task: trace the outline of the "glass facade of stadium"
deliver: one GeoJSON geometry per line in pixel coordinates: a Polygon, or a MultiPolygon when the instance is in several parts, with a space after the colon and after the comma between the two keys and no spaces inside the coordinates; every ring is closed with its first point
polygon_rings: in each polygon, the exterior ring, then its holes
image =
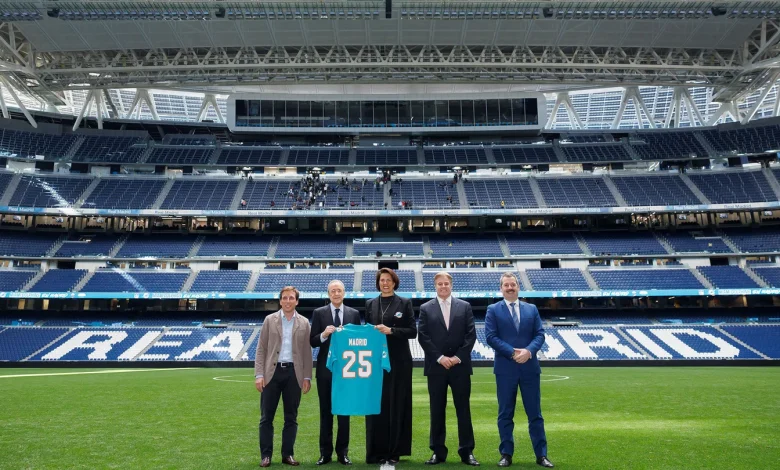
{"type": "MultiPolygon", "coordinates": [[[[609,129],[619,109],[623,91],[620,87],[610,89],[588,90],[570,93],[572,103],[587,129],[609,129]]],[[[161,120],[189,122],[196,121],[203,98],[203,93],[187,92],[175,92],[163,90],[150,90],[161,120]]],[[[656,123],[661,123],[665,120],[672,102],[674,89],[666,87],[639,87],[640,94],[649,111],[653,116],[656,123]]],[[[712,102],[713,89],[703,88],[690,88],[689,92],[706,120],[720,105],[712,102]]],[[[123,116],[131,107],[135,94],[135,89],[111,89],[110,94],[118,112],[123,116]]],[[[619,129],[648,128],[649,124],[645,118],[640,119],[633,103],[629,102],[619,125],[619,129]]],[[[65,96],[71,105],[58,108],[61,113],[77,115],[82,107],[88,93],[86,90],[65,91],[65,96]]],[[[774,85],[753,119],[771,116],[778,94],[778,85],[774,85]]],[[[564,130],[573,128],[573,122],[563,105],[555,117],[551,128],[564,130]]],[[[28,96],[21,95],[22,102],[31,110],[46,110],[45,104],[28,96]]],[[[698,124],[684,107],[680,118],[679,127],[691,127],[698,124]]],[[[760,89],[746,98],[739,106],[741,110],[747,110],[755,104],[760,94],[760,89]]],[[[227,95],[217,95],[217,102],[223,116],[227,116],[227,95]]],[[[556,94],[547,94],[547,115],[551,113],[555,102],[556,94]]],[[[218,116],[213,108],[209,107],[204,120],[218,122],[218,116]]],[[[152,116],[145,104],[141,109],[140,120],[151,120],[152,116]]],[[[729,122],[733,120],[730,115],[724,115],[717,123],[729,122]]],[[[13,102],[12,96],[8,95],[4,98],[10,106],[13,102]]],[[[94,106],[89,115],[95,116],[94,106]]]]}

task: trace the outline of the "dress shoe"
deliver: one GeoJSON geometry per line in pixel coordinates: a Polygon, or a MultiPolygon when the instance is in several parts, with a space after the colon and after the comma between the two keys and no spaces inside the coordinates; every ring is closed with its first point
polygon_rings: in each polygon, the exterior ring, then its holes
{"type": "Polygon", "coordinates": [[[395,465],[399,463],[399,457],[391,457],[387,459],[387,464],[391,465],[395,465]]]}
{"type": "Polygon", "coordinates": [[[342,455],[339,455],[337,458],[338,462],[343,465],[352,465],[352,462],[346,454],[342,455]]]}
{"type": "Polygon", "coordinates": [[[270,467],[271,463],[271,458],[269,457],[263,457],[261,460],[260,467],[270,467]]]}
{"type": "Polygon", "coordinates": [[[331,457],[327,457],[323,455],[317,460],[316,465],[321,466],[319,465],[324,465],[329,463],[332,461],[331,457]]]}
{"type": "Polygon", "coordinates": [[[299,466],[301,462],[296,461],[293,456],[287,456],[282,459],[282,463],[287,465],[294,466],[299,466]]]}
{"type": "Polygon", "coordinates": [[[425,465],[435,465],[446,462],[445,461],[445,459],[443,459],[439,458],[437,454],[434,453],[431,457],[430,459],[425,462],[425,465]]]}
{"type": "Polygon", "coordinates": [[[507,467],[511,466],[512,462],[512,456],[507,454],[502,454],[501,458],[498,463],[497,465],[500,467],[507,467]]]}
{"type": "Polygon", "coordinates": [[[468,465],[473,466],[480,466],[480,464],[473,454],[469,454],[468,456],[461,458],[462,462],[468,465]]]}
{"type": "Polygon", "coordinates": [[[552,462],[545,456],[541,456],[543,457],[538,457],[536,461],[537,464],[543,467],[549,468],[553,468],[554,466],[552,462]]]}

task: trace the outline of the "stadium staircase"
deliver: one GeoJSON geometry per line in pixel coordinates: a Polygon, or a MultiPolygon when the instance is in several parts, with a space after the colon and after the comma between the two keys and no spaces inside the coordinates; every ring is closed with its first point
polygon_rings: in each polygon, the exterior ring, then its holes
{"type": "Polygon", "coordinates": [[[279,162],[279,166],[286,166],[288,161],[290,151],[290,147],[282,149],[280,156],[279,162]]]}
{"type": "Polygon", "coordinates": [[[499,244],[501,248],[503,256],[508,258],[511,257],[511,253],[508,244],[504,235],[502,234],[498,234],[498,238],[499,244]]]}
{"type": "Polygon", "coordinates": [[[697,269],[693,267],[689,267],[688,269],[701,284],[707,289],[713,289],[714,287],[710,281],[697,269]]]}
{"type": "Polygon", "coordinates": [[[771,359],[770,357],[757,350],[726,331],[722,329],[720,325],[712,325],[713,328],[731,340],[749,350],[764,359],[771,359]]]}
{"type": "Polygon", "coordinates": [[[645,356],[645,359],[651,360],[652,356],[643,348],[629,335],[623,331],[622,326],[614,326],[613,328],[621,337],[623,339],[638,351],[645,356]]]}
{"type": "Polygon", "coordinates": [[[193,270],[188,277],[182,286],[181,289],[182,292],[189,292],[193,285],[198,274],[198,271],[193,270]]]}
{"type": "Polygon", "coordinates": [[[591,289],[595,291],[597,290],[601,290],[595,280],[592,276],[589,270],[587,269],[581,268],[580,271],[591,289]]]}
{"type": "Polygon", "coordinates": [[[271,259],[275,258],[275,253],[279,245],[280,237],[278,236],[272,238],[272,240],[269,246],[267,254],[267,259],[271,259]]]}
{"type": "Polygon", "coordinates": [[[247,353],[249,349],[253,344],[254,340],[259,336],[261,328],[257,326],[253,331],[241,350],[236,356],[235,361],[240,361],[245,360],[245,357],[249,357],[247,353]]]}
{"type": "Polygon", "coordinates": [[[357,161],[357,149],[353,148],[349,150],[348,155],[348,160],[347,164],[350,166],[355,166],[357,161]]]}
{"type": "Polygon", "coordinates": [[[259,279],[260,271],[253,270],[250,277],[249,281],[246,287],[246,291],[249,292],[253,292],[255,289],[258,279],[259,279]]]}
{"type": "Polygon", "coordinates": [[[5,191],[0,199],[0,206],[8,206],[11,199],[19,184],[21,180],[21,175],[15,174],[12,178],[7,187],[5,191]]]}
{"type": "Polygon", "coordinates": [[[195,241],[187,255],[187,258],[194,258],[206,240],[206,237],[201,235],[197,237],[195,241]]]}
{"type": "Polygon", "coordinates": [[[46,271],[44,270],[39,270],[34,277],[30,279],[20,290],[20,292],[27,292],[33,286],[45,275],[46,271]]]}
{"type": "Polygon", "coordinates": [[[772,287],[768,285],[765,280],[754,271],[748,266],[745,266],[741,269],[762,288],[769,288],[772,287]]]}
{"type": "Polygon", "coordinates": [[[623,146],[626,150],[627,154],[631,157],[632,160],[642,161],[641,157],[637,154],[633,146],[632,146],[625,141],[623,146]]]}
{"type": "Polygon", "coordinates": [[[519,273],[519,278],[521,285],[522,290],[526,291],[530,291],[534,290],[533,286],[527,273],[525,270],[520,270],[519,273]]]}
{"type": "Polygon", "coordinates": [[[129,238],[130,234],[126,234],[119,238],[119,239],[112,248],[109,253],[108,257],[111,258],[115,258],[121,249],[122,247],[129,238]]]}
{"type": "Polygon", "coordinates": [[[780,200],[780,184],[774,176],[774,174],[771,169],[765,167],[762,171],[764,174],[770,186],[778,200],[780,200]]]}
{"type": "Polygon", "coordinates": [[[663,236],[657,233],[653,232],[653,235],[657,240],[664,248],[668,253],[673,255],[675,254],[675,250],[674,249],[663,236]]]}
{"type": "Polygon", "coordinates": [[[72,161],[78,151],[85,140],[85,136],[78,136],[74,141],[74,142],[65,154],[64,159],[68,161],[72,161]]]}
{"type": "Polygon", "coordinates": [[[99,184],[101,182],[101,178],[94,178],[91,183],[90,183],[76,202],[73,206],[75,208],[81,208],[83,204],[84,204],[91,194],[99,184]]]}
{"type": "Polygon", "coordinates": [[[354,272],[353,281],[353,289],[351,290],[356,291],[361,290],[362,292],[362,281],[363,275],[365,271],[356,271],[354,272]]]}
{"type": "Polygon", "coordinates": [[[93,271],[88,271],[82,278],[72,289],[72,292],[79,292],[87,283],[93,276],[96,273],[93,271]]]}
{"type": "Polygon", "coordinates": [[[68,238],[67,235],[62,235],[64,236],[59,237],[56,241],[49,249],[46,253],[46,257],[54,257],[56,253],[62,246],[68,238]]]}
{"type": "Polygon", "coordinates": [[[463,186],[462,181],[458,183],[455,186],[459,200],[459,205],[460,209],[468,210],[469,206],[465,191],[464,184],[463,186]]]}
{"type": "Polygon", "coordinates": [[[690,179],[687,175],[683,174],[679,174],[680,178],[685,184],[702,203],[703,204],[712,204],[709,200],[695,184],[690,179]]]}
{"type": "Polygon", "coordinates": [[[693,135],[694,137],[699,143],[707,152],[709,158],[716,158],[718,155],[718,153],[707,140],[700,132],[694,132],[693,135]]]}
{"type": "Polygon", "coordinates": [[[69,328],[68,330],[54,339],[49,343],[45,345],[31,354],[24,358],[21,362],[27,361],[31,358],[44,351],[55,344],[62,338],[69,334],[74,328],[69,328]]]}
{"type": "Polygon", "coordinates": [[[537,203],[538,207],[543,208],[547,208],[547,205],[542,193],[535,178],[528,178],[529,184],[531,189],[537,203]]]}
{"type": "Polygon", "coordinates": [[[392,210],[394,209],[393,204],[392,197],[390,194],[390,188],[387,184],[383,184],[385,185],[382,185],[383,193],[383,203],[384,207],[390,209],[388,210],[392,210]]]}
{"type": "Polygon", "coordinates": [[[606,175],[602,175],[602,179],[606,186],[610,191],[618,205],[622,207],[628,206],[628,204],[612,180],[606,175]]]}
{"type": "Polygon", "coordinates": [[[422,239],[423,247],[423,258],[430,258],[431,248],[430,241],[428,237],[423,235],[422,239]]]}
{"type": "Polygon", "coordinates": [[[486,147],[485,146],[484,151],[486,158],[487,163],[491,165],[496,165],[497,163],[494,156],[493,149],[490,147],[486,147]]]}
{"type": "Polygon", "coordinates": [[[148,159],[153,152],[155,148],[155,143],[154,141],[150,141],[148,146],[147,148],[138,159],[137,163],[146,163],[148,159]]]}
{"type": "Polygon", "coordinates": [[[160,193],[151,208],[152,209],[160,209],[160,208],[174,184],[175,180],[173,179],[168,179],[168,180],[162,189],[160,193]]]}
{"type": "Polygon", "coordinates": [[[353,256],[354,252],[354,248],[353,239],[349,239],[346,246],[345,257],[347,259],[351,259],[353,256]]]}
{"type": "Polygon", "coordinates": [[[560,148],[560,144],[556,141],[553,145],[553,149],[555,154],[558,159],[559,162],[563,163],[567,163],[566,156],[562,149],[560,148]]]}
{"type": "Polygon", "coordinates": [[[209,165],[216,165],[220,156],[222,151],[222,147],[217,147],[212,154],[208,162],[209,165]]]}
{"type": "Polygon", "coordinates": [[[422,271],[420,270],[415,270],[414,274],[415,278],[415,288],[417,292],[421,292],[425,291],[425,289],[422,271]]]}
{"type": "Polygon", "coordinates": [[[426,164],[425,156],[423,148],[418,148],[417,151],[417,160],[418,164],[422,166],[426,165],[426,164]]]}
{"type": "Polygon", "coordinates": [[[727,245],[732,252],[737,253],[741,253],[741,251],[739,247],[732,241],[731,241],[725,233],[721,231],[717,231],[716,234],[721,236],[721,238],[725,245],[727,245]]]}
{"type": "Polygon", "coordinates": [[[573,235],[583,253],[587,256],[592,256],[593,254],[585,241],[579,233],[574,233],[573,235]]]}
{"type": "Polygon", "coordinates": [[[164,345],[157,342],[170,330],[170,327],[163,327],[162,331],[140,351],[130,360],[132,361],[136,361],[145,354],[146,354],[148,350],[157,345],[157,346],[164,345]]]}
{"type": "Polygon", "coordinates": [[[243,198],[246,188],[248,184],[248,179],[242,178],[239,182],[238,186],[236,190],[235,194],[230,206],[230,210],[236,210],[240,208],[240,203],[243,198]]]}

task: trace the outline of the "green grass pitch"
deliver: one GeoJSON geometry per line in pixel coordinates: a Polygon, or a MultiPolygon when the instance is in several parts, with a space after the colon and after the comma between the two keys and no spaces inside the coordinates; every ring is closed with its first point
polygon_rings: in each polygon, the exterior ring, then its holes
{"type": "MultiPolygon", "coordinates": [[[[254,390],[250,368],[172,370],[98,374],[0,378],[0,468],[103,469],[249,469],[258,467],[259,394],[254,390]],[[225,377],[228,381],[216,381],[213,377],[225,377]]],[[[550,458],[560,469],[780,469],[780,367],[732,367],[554,368],[544,368],[542,391],[550,458]]],[[[498,459],[497,408],[492,368],[477,368],[473,377],[472,409],[476,438],[475,454],[484,467],[494,467],[498,459]]],[[[414,454],[402,460],[398,468],[421,468],[428,457],[428,396],[422,369],[415,369],[414,396],[414,454]]],[[[302,398],[295,456],[310,469],[318,457],[318,407],[315,389],[302,398]]],[[[514,468],[536,469],[521,406],[516,416],[514,468]]],[[[353,468],[378,468],[365,465],[364,418],[353,418],[350,456],[356,463],[353,468]]],[[[442,468],[467,468],[458,461],[455,416],[451,403],[448,412],[448,443],[451,459],[442,468]]],[[[0,369],[0,376],[24,374],[56,374],[100,370],[38,369],[0,369]]],[[[275,452],[272,467],[280,468],[281,406],[277,414],[275,452]]],[[[338,469],[338,463],[325,468],[338,469]]]]}

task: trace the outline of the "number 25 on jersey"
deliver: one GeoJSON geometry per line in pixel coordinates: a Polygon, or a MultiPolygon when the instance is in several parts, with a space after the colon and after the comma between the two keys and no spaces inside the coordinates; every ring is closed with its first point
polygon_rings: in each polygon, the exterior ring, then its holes
{"type": "Polygon", "coordinates": [[[371,376],[372,370],[372,366],[370,359],[372,355],[372,351],[368,350],[363,350],[357,351],[357,357],[356,355],[356,351],[348,350],[343,352],[342,358],[347,361],[342,370],[342,376],[345,378],[354,378],[358,376],[361,378],[367,378],[371,376]],[[352,368],[356,361],[356,357],[358,363],[357,374],[352,368]]]}

